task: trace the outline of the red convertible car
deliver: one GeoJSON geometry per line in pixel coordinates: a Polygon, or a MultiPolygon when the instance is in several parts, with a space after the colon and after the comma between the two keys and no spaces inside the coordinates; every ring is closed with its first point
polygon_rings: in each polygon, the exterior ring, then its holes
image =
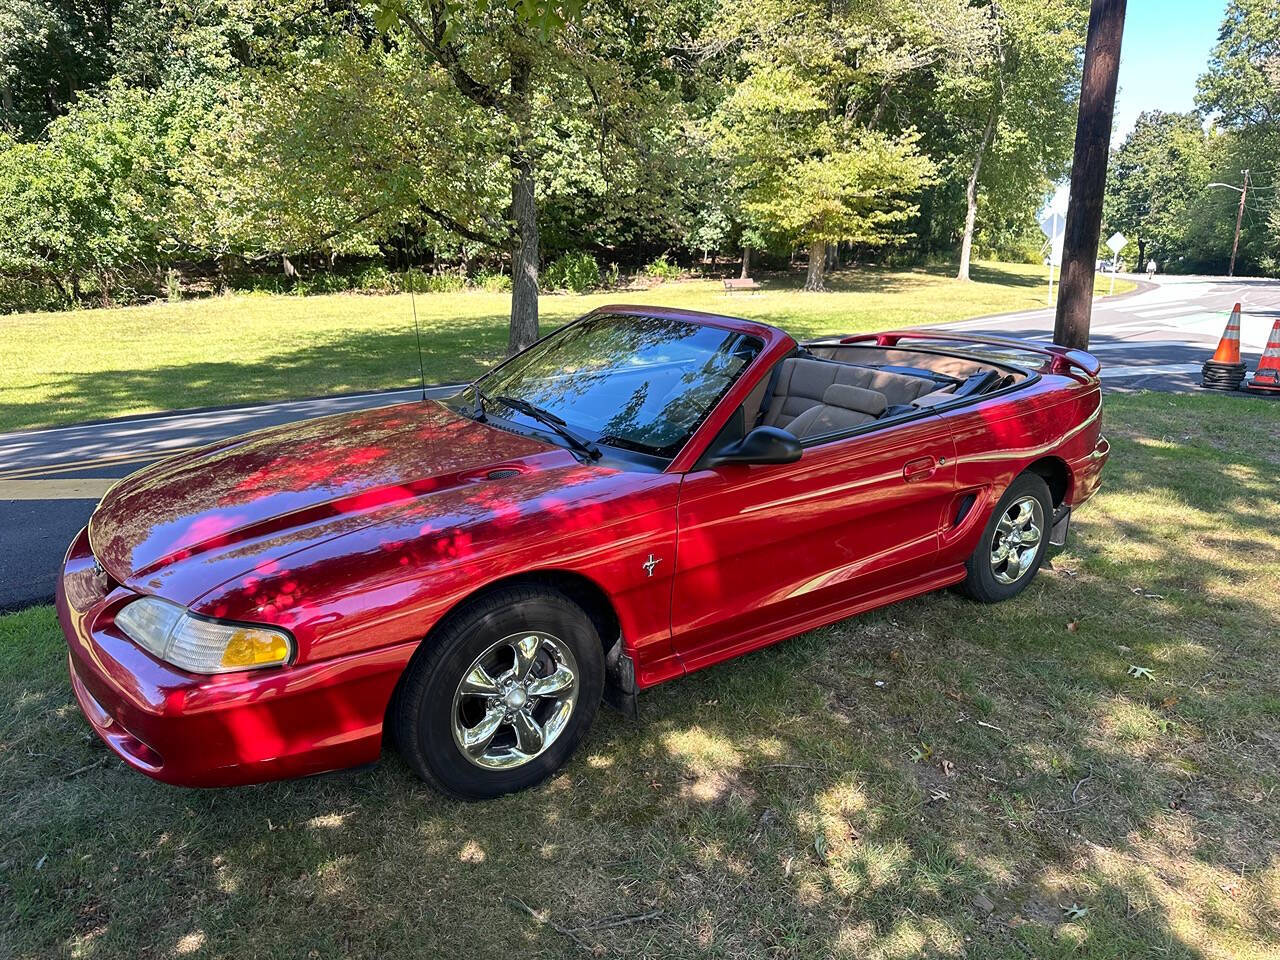
{"type": "Polygon", "coordinates": [[[659,308],[601,307],[551,334],[446,400],[408,403],[282,426],[187,452],[123,479],[106,495],[67,553],[57,598],[75,696],[96,732],[130,766],[162,781],[194,787],[245,784],[374,762],[388,733],[417,775],[456,797],[485,798],[534,785],[567,762],[605,699],[632,710],[639,690],[868,609],[954,584],[984,603],[1008,599],[1027,587],[1051,544],[1063,543],[1071,510],[1095,492],[1109,446],[1101,434],[1098,362],[1088,354],[1052,346],[920,330],[826,339],[801,346],[780,329],[742,319],[659,308]]]}

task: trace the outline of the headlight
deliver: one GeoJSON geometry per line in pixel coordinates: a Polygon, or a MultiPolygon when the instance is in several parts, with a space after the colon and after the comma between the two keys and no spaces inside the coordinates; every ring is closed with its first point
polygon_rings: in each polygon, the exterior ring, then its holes
{"type": "Polygon", "coordinates": [[[160,659],[191,672],[212,674],[279,665],[287,662],[292,652],[292,639],[283,631],[267,627],[219,622],[194,616],[178,605],[152,597],[142,597],[127,604],[115,617],[115,622],[126,635],[160,659]]]}

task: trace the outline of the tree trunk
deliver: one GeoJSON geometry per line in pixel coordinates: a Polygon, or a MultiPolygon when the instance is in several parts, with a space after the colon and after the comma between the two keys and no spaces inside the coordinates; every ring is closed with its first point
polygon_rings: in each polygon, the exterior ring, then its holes
{"type": "Polygon", "coordinates": [[[814,292],[825,291],[824,278],[825,274],[826,244],[823,240],[810,243],[808,269],[804,290],[814,292]]]}
{"type": "Polygon", "coordinates": [[[750,273],[750,268],[751,248],[745,244],[742,249],[742,264],[741,268],[740,279],[749,279],[750,273]]]}
{"type": "Polygon", "coordinates": [[[536,206],[533,161],[526,150],[530,108],[529,97],[530,61],[524,54],[516,53],[512,55],[511,78],[511,99],[518,135],[511,148],[512,188],[511,215],[516,227],[512,257],[513,287],[507,355],[511,356],[528,347],[538,339],[539,316],[538,289],[539,255],[539,232],[536,206]]]}
{"type": "Polygon", "coordinates": [[[970,280],[970,265],[974,232],[976,224],[978,180],[983,159],[993,137],[997,110],[993,105],[967,182],[966,198],[967,204],[965,226],[962,242],[957,279],[965,281],[970,280]]]}
{"type": "Polygon", "coordinates": [[[1146,252],[1146,239],[1139,238],[1137,241],[1138,245],[1138,256],[1137,271],[1145,270],[1145,266],[1147,261],[1146,252]]]}

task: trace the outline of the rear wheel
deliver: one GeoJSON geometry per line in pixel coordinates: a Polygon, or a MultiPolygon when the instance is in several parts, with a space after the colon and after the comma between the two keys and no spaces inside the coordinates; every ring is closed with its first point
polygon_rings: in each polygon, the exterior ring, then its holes
{"type": "Polygon", "coordinates": [[[421,778],[446,793],[464,799],[484,799],[527,788],[547,778],[568,760],[595,717],[603,689],[602,641],[585,612],[556,591],[513,587],[490,595],[464,609],[431,638],[407,668],[392,712],[393,734],[404,758],[421,778]]]}
{"type": "Polygon", "coordinates": [[[966,562],[967,575],[961,586],[962,591],[979,602],[992,603],[1012,598],[1026,588],[1040,566],[1046,551],[1048,530],[1045,520],[1053,514],[1049,489],[1041,477],[1032,473],[1023,473],[1016,478],[1003,495],[992,515],[975,550],[966,562]]]}

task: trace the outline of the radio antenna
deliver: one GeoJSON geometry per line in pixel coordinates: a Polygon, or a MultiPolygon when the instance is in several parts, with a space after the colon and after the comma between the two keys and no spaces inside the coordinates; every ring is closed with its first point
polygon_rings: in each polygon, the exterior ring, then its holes
{"type": "Polygon", "coordinates": [[[420,379],[421,399],[426,400],[426,389],[419,321],[416,311],[416,300],[411,279],[409,286],[409,290],[411,298],[411,305],[414,321],[420,379]]]}

